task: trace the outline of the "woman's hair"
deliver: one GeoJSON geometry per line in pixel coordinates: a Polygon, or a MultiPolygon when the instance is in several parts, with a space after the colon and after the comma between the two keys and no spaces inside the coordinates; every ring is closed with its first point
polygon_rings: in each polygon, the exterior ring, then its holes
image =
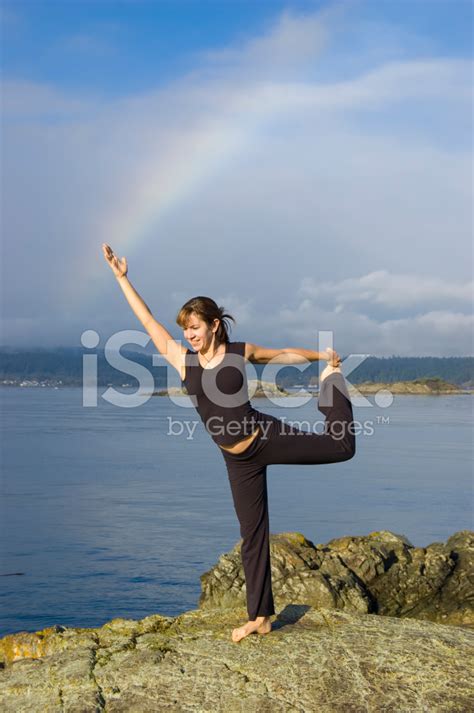
{"type": "Polygon", "coordinates": [[[219,319],[220,323],[216,333],[216,340],[218,344],[225,342],[229,342],[229,332],[231,328],[229,320],[236,321],[233,317],[225,312],[223,307],[219,307],[215,301],[208,297],[202,296],[198,296],[190,299],[182,306],[177,316],[176,321],[181,328],[185,329],[190,315],[194,313],[204,321],[211,327],[215,319],[219,319]]]}

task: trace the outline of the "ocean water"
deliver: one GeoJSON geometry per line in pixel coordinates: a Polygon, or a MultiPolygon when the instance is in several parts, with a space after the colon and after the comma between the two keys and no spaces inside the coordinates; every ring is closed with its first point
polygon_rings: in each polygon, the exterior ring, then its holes
{"type": "MultiPolygon", "coordinates": [[[[22,630],[32,631],[56,624],[94,627],[114,617],[142,618],[153,613],[173,616],[199,605],[200,575],[212,567],[221,555],[239,542],[240,534],[222,454],[199,423],[192,436],[170,434],[170,418],[177,433],[181,420],[197,421],[195,410],[181,408],[164,397],[153,397],[137,408],[115,407],[99,396],[97,408],[83,408],[81,388],[37,388],[1,388],[0,397],[2,418],[1,487],[0,635],[22,630]]],[[[299,531],[316,544],[346,535],[363,535],[383,528],[406,536],[417,547],[444,540],[457,530],[473,528],[473,480],[472,396],[459,395],[442,397],[398,396],[390,407],[354,407],[355,419],[365,425],[358,439],[356,456],[349,462],[319,466],[269,466],[268,475],[271,533],[299,531]]],[[[312,422],[322,418],[315,401],[297,408],[277,406],[266,400],[254,399],[256,409],[286,419],[312,422]]]]}

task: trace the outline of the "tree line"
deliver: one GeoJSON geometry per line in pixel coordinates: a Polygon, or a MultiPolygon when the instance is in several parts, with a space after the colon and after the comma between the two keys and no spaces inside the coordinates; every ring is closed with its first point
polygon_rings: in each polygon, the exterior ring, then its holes
{"type": "MultiPolygon", "coordinates": [[[[474,357],[433,357],[429,356],[411,357],[394,356],[388,357],[369,357],[348,376],[353,385],[367,381],[391,383],[399,381],[409,381],[422,378],[439,378],[466,388],[474,387],[474,357]]],[[[64,347],[53,349],[16,349],[4,347],[0,349],[0,382],[28,380],[60,382],[66,385],[81,385],[83,377],[83,355],[90,354],[90,350],[72,347],[64,347]]],[[[99,385],[125,385],[138,386],[137,380],[126,372],[126,362],[118,369],[111,365],[105,357],[103,350],[93,350],[97,357],[97,381],[99,385]]],[[[292,366],[280,366],[277,377],[277,386],[290,387],[299,384],[307,385],[316,381],[319,369],[319,362],[313,362],[302,371],[292,366]]],[[[121,354],[124,358],[146,367],[154,377],[156,388],[166,386],[166,370],[164,366],[153,366],[151,353],[121,350],[121,354]]],[[[265,365],[255,365],[259,377],[265,365]]]]}

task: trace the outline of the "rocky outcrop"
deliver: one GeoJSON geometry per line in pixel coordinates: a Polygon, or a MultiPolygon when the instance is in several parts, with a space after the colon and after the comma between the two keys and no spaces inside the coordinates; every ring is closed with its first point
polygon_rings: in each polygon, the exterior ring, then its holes
{"type": "Polygon", "coordinates": [[[474,633],[472,624],[474,533],[462,530],[443,542],[416,549],[405,537],[389,532],[375,532],[363,537],[343,537],[316,546],[297,532],[271,536],[273,586],[278,614],[268,635],[253,634],[237,644],[231,641],[231,629],[246,621],[245,588],[240,559],[240,542],[215,567],[203,575],[200,608],[172,618],[156,614],[139,621],[115,619],[98,628],[70,628],[58,625],[39,632],[11,634],[0,641],[0,710],[4,713],[65,711],[72,713],[107,711],[112,713],[182,711],[226,713],[301,713],[458,712],[472,710],[473,699],[474,633]]]}
{"type": "MultiPolygon", "coordinates": [[[[457,532],[444,543],[434,543],[425,548],[414,547],[405,537],[383,530],[364,536],[334,539],[326,544],[315,545],[299,533],[271,535],[271,560],[273,589],[276,607],[281,608],[290,603],[304,603],[319,608],[339,609],[355,613],[375,613],[383,615],[424,619],[439,623],[474,627],[474,533],[470,531],[457,532]]],[[[232,551],[221,556],[216,566],[201,576],[202,593],[200,600],[200,607],[233,606],[245,603],[245,581],[241,562],[239,541],[232,551]]]]}
{"type": "MultiPolygon", "coordinates": [[[[363,382],[349,387],[349,392],[354,396],[358,392],[369,395],[376,394],[380,391],[389,391],[393,394],[428,395],[444,395],[467,394],[471,392],[461,389],[456,385],[437,378],[421,379],[411,381],[389,382],[385,383],[377,382],[363,382]]],[[[273,382],[249,380],[248,384],[251,392],[256,389],[250,398],[269,397],[300,397],[299,392],[290,392],[283,388],[278,386],[273,382]]],[[[186,396],[186,390],[179,387],[171,387],[168,389],[164,389],[153,392],[152,396],[186,396]]],[[[319,381],[315,379],[312,385],[316,385],[319,381]]]]}
{"type": "Polygon", "coordinates": [[[293,605],[281,610],[268,636],[251,635],[235,645],[230,638],[231,629],[245,619],[244,609],[214,609],[189,611],[174,619],[155,615],[139,621],[116,619],[97,629],[70,629],[58,627],[35,634],[15,635],[4,648],[19,655],[42,658],[24,658],[0,670],[0,707],[2,713],[55,712],[82,713],[104,711],[111,713],[183,712],[244,713],[377,713],[390,710],[397,713],[470,711],[474,692],[472,678],[474,631],[409,619],[402,619],[293,605]]]}
{"type": "MultiPolygon", "coordinates": [[[[249,380],[248,383],[249,390],[252,394],[251,398],[260,398],[270,396],[283,397],[294,396],[294,395],[272,382],[258,380],[249,380]]],[[[152,396],[187,396],[187,392],[185,388],[177,387],[169,387],[169,388],[153,392],[152,396]]]]}
{"type": "Polygon", "coordinates": [[[433,395],[452,395],[469,393],[456,385],[445,381],[439,378],[428,378],[409,381],[402,381],[390,383],[370,382],[363,382],[359,384],[354,384],[355,388],[362,394],[374,394],[382,390],[387,390],[394,394],[433,395]]]}

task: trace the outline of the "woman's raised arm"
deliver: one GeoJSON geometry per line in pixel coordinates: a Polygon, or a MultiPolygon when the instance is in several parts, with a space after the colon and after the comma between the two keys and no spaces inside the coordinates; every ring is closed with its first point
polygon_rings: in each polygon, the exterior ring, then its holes
{"type": "Polygon", "coordinates": [[[150,310],[129,280],[127,275],[128,269],[126,258],[118,259],[108,245],[104,243],[102,247],[104,256],[111,268],[131,308],[150,336],[157,349],[178,372],[182,378],[184,371],[184,356],[187,350],[184,346],[172,338],[168,331],[153,316],[150,310]]]}

